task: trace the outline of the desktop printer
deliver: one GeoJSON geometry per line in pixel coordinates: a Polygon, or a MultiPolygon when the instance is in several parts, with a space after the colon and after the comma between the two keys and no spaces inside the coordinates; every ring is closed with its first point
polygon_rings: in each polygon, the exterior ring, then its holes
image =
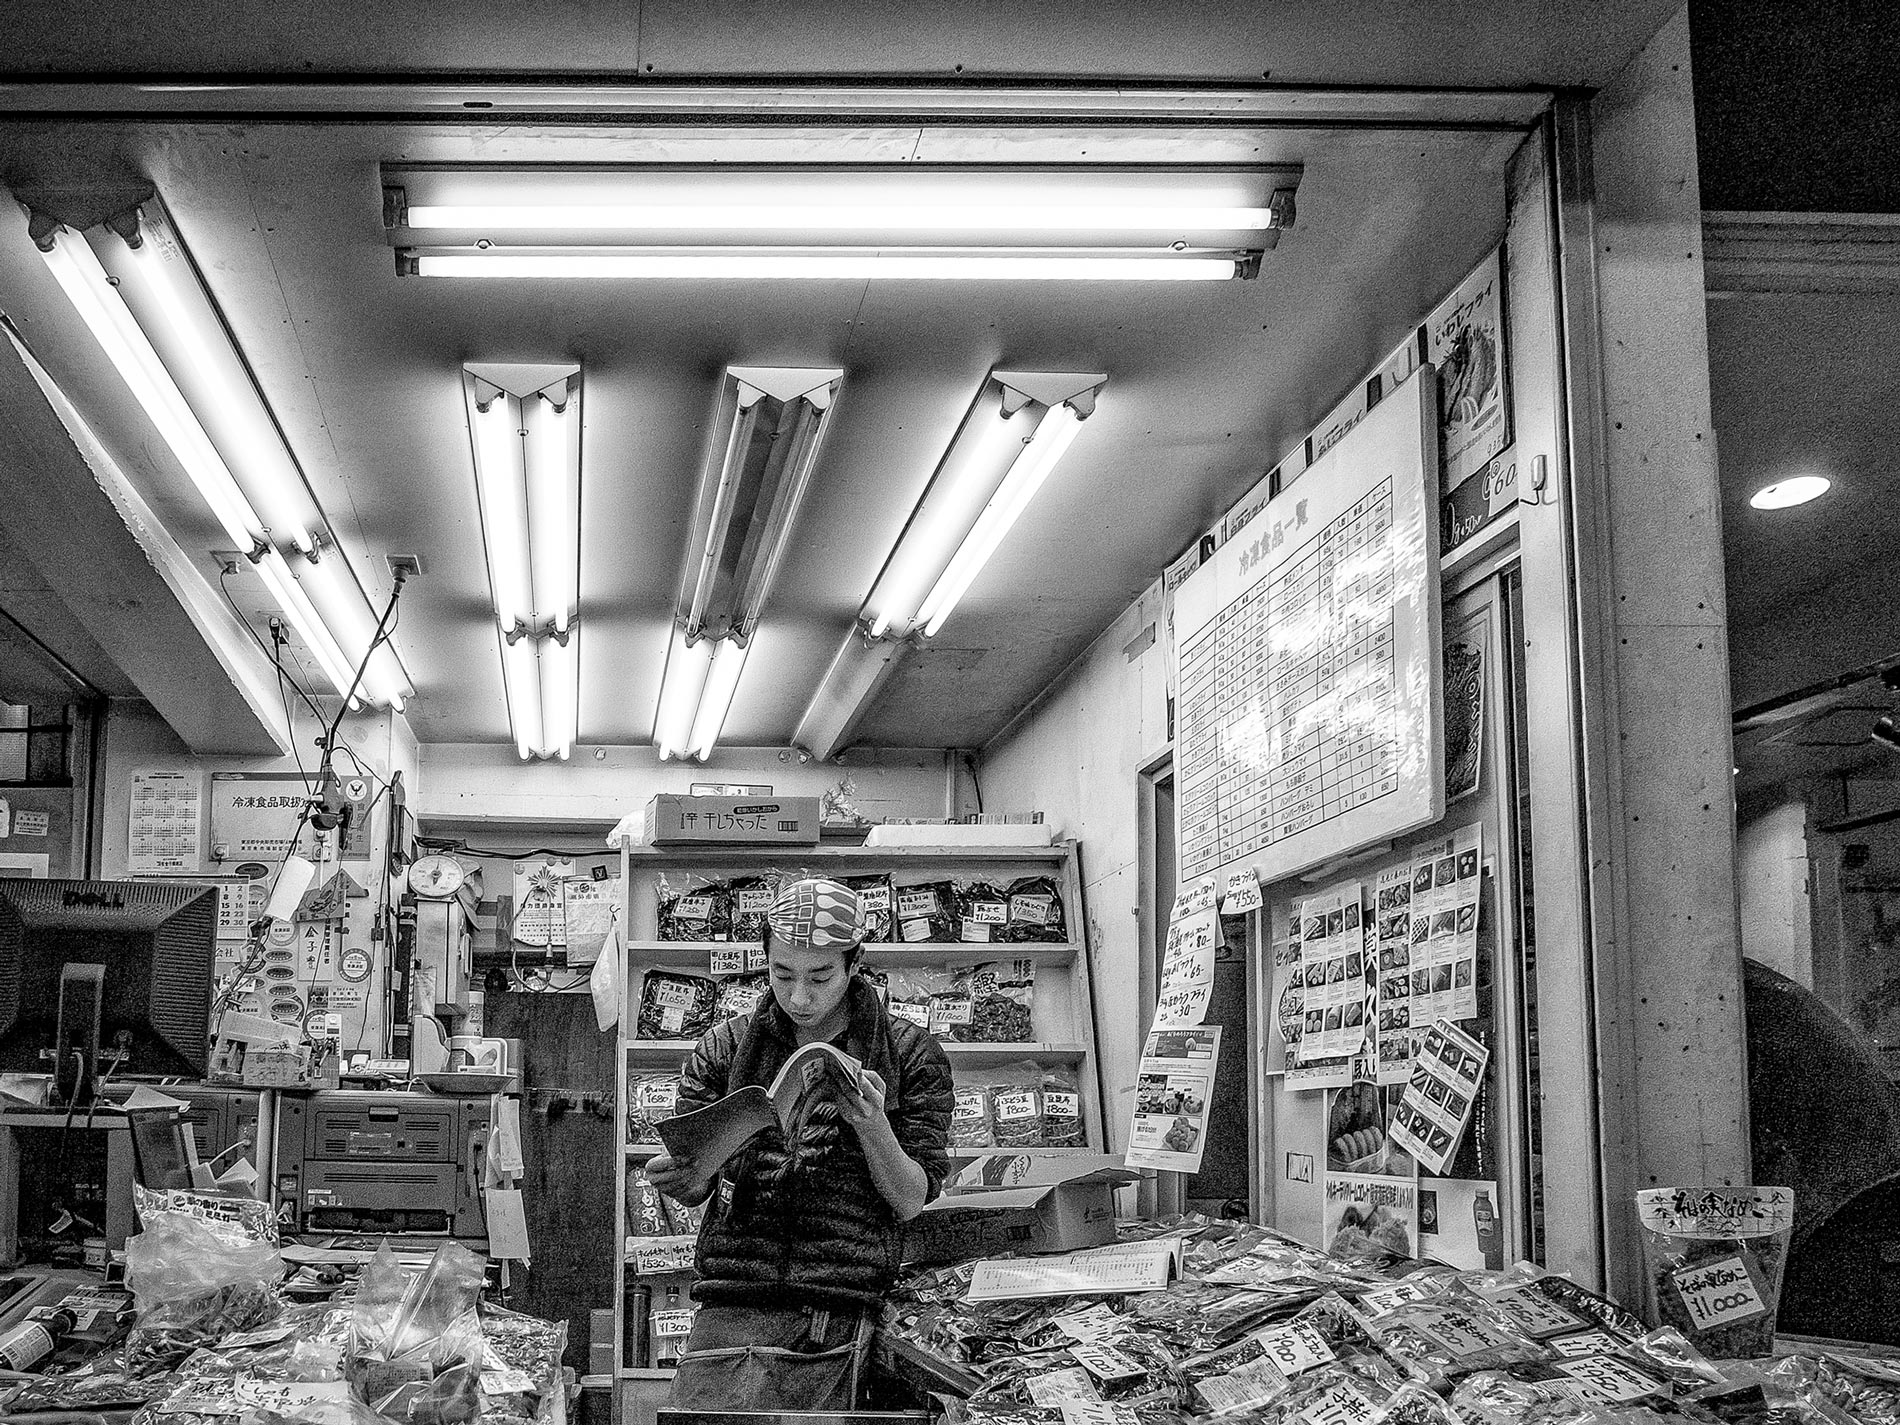
{"type": "Polygon", "coordinates": [[[490,1119],[488,1098],[452,1098],[405,1091],[329,1090],[306,1094],[283,1093],[278,1114],[275,1197],[280,1225],[287,1232],[341,1234],[394,1234],[486,1239],[481,1184],[490,1119]]]}

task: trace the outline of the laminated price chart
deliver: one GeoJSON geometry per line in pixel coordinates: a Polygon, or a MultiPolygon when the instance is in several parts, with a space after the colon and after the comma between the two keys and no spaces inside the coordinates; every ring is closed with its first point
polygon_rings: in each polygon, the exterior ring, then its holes
{"type": "Polygon", "coordinates": [[[1249,864],[1267,882],[1371,842],[1437,820],[1443,809],[1436,521],[1429,492],[1437,487],[1432,372],[1427,368],[1379,405],[1183,585],[1176,598],[1179,876],[1185,881],[1249,864]]]}

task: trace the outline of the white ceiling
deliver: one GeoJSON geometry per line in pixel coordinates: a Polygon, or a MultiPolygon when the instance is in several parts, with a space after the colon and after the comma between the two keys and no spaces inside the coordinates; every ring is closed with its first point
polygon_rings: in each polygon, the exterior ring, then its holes
{"type": "MultiPolygon", "coordinates": [[[[985,373],[992,366],[1109,372],[1099,411],[931,648],[908,662],[860,733],[868,742],[913,746],[978,746],[1042,688],[1187,544],[1250,486],[1495,242],[1503,224],[1502,168],[1518,136],[1494,131],[1327,129],[1130,131],[864,127],[829,131],[385,123],[16,123],[0,126],[0,170],[12,183],[121,166],[156,182],[360,575],[379,601],[388,585],[385,555],[419,554],[429,572],[405,592],[398,646],[418,688],[411,721],[423,742],[508,741],[457,371],[464,360],[579,360],[585,368],[581,742],[640,743],[649,736],[667,624],[717,371],[728,363],[843,366],[839,407],[723,739],[738,746],[783,744],[985,373]],[[999,154],[1021,161],[1175,160],[1303,163],[1298,219],[1251,283],[1167,284],[460,282],[399,277],[380,222],[379,162],[968,158],[999,154]]],[[[24,221],[0,217],[0,305],[121,456],[179,542],[215,577],[216,526],[140,428],[26,239],[24,221]]]]}

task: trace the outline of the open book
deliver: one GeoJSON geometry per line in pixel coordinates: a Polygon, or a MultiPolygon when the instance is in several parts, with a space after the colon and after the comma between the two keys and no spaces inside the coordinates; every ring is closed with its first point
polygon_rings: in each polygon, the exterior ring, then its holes
{"type": "Polygon", "coordinates": [[[863,1065],[851,1055],[829,1043],[817,1042],[799,1047],[784,1064],[768,1089],[749,1084],[709,1105],[686,1114],[658,1120],[655,1126],[669,1155],[679,1162],[691,1162],[704,1174],[711,1175],[759,1131],[776,1124],[790,1131],[804,1096],[828,1082],[840,1089],[856,1093],[862,1084],[863,1065]]]}

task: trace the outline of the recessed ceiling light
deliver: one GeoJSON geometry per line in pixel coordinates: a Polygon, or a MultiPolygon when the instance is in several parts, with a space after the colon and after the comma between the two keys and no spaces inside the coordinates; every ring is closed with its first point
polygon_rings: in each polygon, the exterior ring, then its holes
{"type": "Polygon", "coordinates": [[[1830,488],[1831,482],[1824,476],[1804,475],[1773,483],[1759,489],[1750,498],[1750,505],[1758,509],[1780,509],[1800,505],[1818,498],[1830,488]]]}

